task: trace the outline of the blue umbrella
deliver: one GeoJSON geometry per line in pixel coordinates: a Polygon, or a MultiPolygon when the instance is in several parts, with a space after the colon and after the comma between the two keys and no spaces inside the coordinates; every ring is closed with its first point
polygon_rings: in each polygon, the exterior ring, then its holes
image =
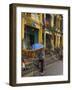
{"type": "Polygon", "coordinates": [[[38,43],[32,45],[32,49],[35,50],[40,49],[44,47],[42,44],[38,43]]]}

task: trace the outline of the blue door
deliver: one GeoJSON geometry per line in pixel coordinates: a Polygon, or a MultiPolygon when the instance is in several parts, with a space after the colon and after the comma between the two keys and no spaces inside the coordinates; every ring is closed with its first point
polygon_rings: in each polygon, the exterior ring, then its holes
{"type": "Polygon", "coordinates": [[[38,43],[38,30],[34,30],[34,43],[38,43]]]}
{"type": "Polygon", "coordinates": [[[26,36],[25,39],[27,49],[30,49],[33,44],[38,43],[38,29],[30,26],[26,26],[25,31],[24,35],[25,34],[24,36],[26,36]]]}

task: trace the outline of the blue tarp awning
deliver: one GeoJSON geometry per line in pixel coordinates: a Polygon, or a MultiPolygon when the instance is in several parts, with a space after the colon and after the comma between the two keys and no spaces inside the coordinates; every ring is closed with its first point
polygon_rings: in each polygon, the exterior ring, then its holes
{"type": "Polygon", "coordinates": [[[35,50],[40,49],[44,47],[42,44],[38,43],[32,45],[32,50],[35,50]]]}

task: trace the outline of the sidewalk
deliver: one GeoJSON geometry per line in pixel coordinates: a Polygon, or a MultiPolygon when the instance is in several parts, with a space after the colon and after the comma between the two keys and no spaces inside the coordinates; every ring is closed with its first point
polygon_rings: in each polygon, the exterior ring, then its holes
{"type": "Polygon", "coordinates": [[[47,65],[44,72],[45,72],[44,75],[44,76],[48,75],[46,76],[51,75],[49,76],[54,75],[62,75],[63,73],[63,61],[59,61],[55,62],[51,64],[47,65]]]}

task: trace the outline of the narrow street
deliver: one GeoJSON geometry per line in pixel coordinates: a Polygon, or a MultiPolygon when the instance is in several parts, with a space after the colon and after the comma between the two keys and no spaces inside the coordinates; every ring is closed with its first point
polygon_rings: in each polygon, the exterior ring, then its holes
{"type": "Polygon", "coordinates": [[[44,75],[48,75],[46,76],[51,75],[49,76],[54,75],[62,75],[63,73],[63,62],[62,61],[58,61],[56,62],[55,62],[51,64],[46,66],[45,73],[44,75]]]}
{"type": "MultiPolygon", "coordinates": [[[[47,55],[44,61],[44,72],[42,76],[46,76],[51,75],[49,76],[54,75],[62,75],[63,73],[63,60],[60,59],[60,61],[58,57],[55,56],[57,55],[49,55],[51,56],[47,55]]],[[[27,71],[23,71],[22,76],[41,76],[40,71],[39,73],[38,60],[34,60],[34,62],[31,62],[29,67],[30,67],[27,71]]]]}

